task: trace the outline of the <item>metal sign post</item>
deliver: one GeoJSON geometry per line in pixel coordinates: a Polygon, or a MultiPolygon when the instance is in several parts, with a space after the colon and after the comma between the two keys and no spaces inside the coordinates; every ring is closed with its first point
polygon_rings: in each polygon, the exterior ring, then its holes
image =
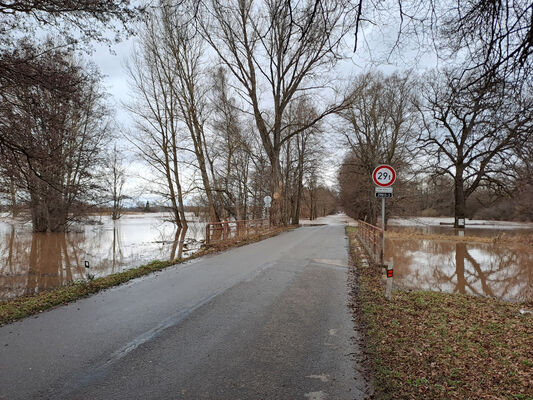
{"type": "Polygon", "coordinates": [[[381,265],[384,265],[385,249],[385,198],[382,198],[382,244],[381,255],[380,259],[381,265]]]}
{"type": "Polygon", "coordinates": [[[392,267],[392,260],[390,263],[390,269],[386,266],[384,261],[385,253],[385,230],[386,226],[385,221],[386,216],[385,207],[385,198],[393,198],[393,190],[392,186],[396,179],[396,172],[391,166],[383,164],[376,167],[373,172],[372,176],[375,186],[375,194],[376,198],[381,198],[382,205],[381,209],[382,213],[382,245],[380,259],[381,266],[387,268],[387,282],[386,295],[387,299],[390,299],[392,290],[392,278],[393,274],[392,267]]]}

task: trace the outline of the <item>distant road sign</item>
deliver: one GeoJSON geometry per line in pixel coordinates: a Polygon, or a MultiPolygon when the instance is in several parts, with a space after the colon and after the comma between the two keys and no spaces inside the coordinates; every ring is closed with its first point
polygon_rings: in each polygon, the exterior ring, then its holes
{"type": "Polygon", "coordinates": [[[270,196],[265,196],[264,199],[265,207],[270,207],[272,199],[270,196]]]}
{"type": "MultiPolygon", "coordinates": [[[[382,187],[388,187],[392,185],[395,181],[396,177],[396,172],[391,166],[387,165],[378,165],[374,170],[372,176],[374,182],[377,186],[382,187]]],[[[392,197],[391,195],[387,197],[392,197]]]]}

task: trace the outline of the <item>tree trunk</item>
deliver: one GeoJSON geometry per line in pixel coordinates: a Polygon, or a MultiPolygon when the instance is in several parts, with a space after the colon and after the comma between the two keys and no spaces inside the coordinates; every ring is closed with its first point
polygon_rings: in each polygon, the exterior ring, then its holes
{"type": "Polygon", "coordinates": [[[279,152],[277,152],[271,160],[271,172],[270,181],[272,197],[272,201],[270,211],[270,222],[272,226],[277,226],[281,225],[282,219],[282,211],[283,189],[281,170],[279,162],[279,152]]]}
{"type": "Polygon", "coordinates": [[[10,190],[11,202],[11,208],[12,216],[13,218],[17,217],[18,213],[16,197],[16,190],[13,179],[10,179],[9,190],[10,190]]]}
{"type": "Polygon", "coordinates": [[[454,228],[465,228],[465,215],[466,205],[465,207],[466,200],[464,188],[463,171],[462,167],[456,167],[455,188],[454,192],[455,196],[455,200],[454,215],[455,219],[454,224],[454,228]]]}
{"type": "Polygon", "coordinates": [[[462,294],[466,293],[465,278],[465,269],[464,260],[466,252],[466,243],[456,243],[456,252],[455,256],[456,264],[456,278],[457,276],[456,291],[462,294]]]}

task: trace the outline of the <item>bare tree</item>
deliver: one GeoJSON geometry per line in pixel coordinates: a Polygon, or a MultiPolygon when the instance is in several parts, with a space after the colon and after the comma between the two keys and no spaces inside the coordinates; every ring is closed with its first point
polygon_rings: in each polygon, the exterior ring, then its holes
{"type": "Polygon", "coordinates": [[[413,49],[414,42],[420,54],[428,50],[436,54],[446,64],[453,63],[460,66],[466,74],[478,69],[478,78],[497,74],[519,85],[531,78],[533,56],[533,6],[529,0],[457,0],[452,2],[443,0],[411,1],[384,0],[386,1],[372,1],[364,8],[362,21],[372,20],[375,29],[381,29],[393,19],[397,20],[396,37],[390,55],[396,51],[400,56],[406,48],[413,49]]]}
{"type": "Polygon", "coordinates": [[[273,199],[271,218],[274,224],[281,223],[281,206],[284,195],[280,162],[280,155],[284,142],[344,106],[343,102],[326,106],[302,127],[290,130],[282,122],[289,103],[297,94],[305,91],[317,93],[316,89],[325,87],[324,72],[332,67],[339,58],[339,47],[343,38],[354,26],[351,15],[355,10],[351,3],[343,0],[311,3],[292,3],[281,0],[269,1],[227,1],[213,0],[198,12],[201,32],[239,84],[242,96],[250,107],[264,148],[271,164],[270,188],[273,199]]]}
{"type": "Polygon", "coordinates": [[[214,150],[213,158],[218,158],[217,166],[215,167],[213,162],[210,163],[216,191],[219,197],[219,203],[223,206],[224,211],[238,220],[246,219],[248,214],[248,195],[252,153],[250,139],[235,100],[230,89],[226,71],[222,68],[217,68],[213,75],[213,84],[212,89],[213,97],[211,101],[213,112],[212,124],[213,130],[210,147],[214,150]]]}
{"type": "MultiPolygon", "coordinates": [[[[347,189],[344,185],[350,185],[349,179],[354,179],[354,174],[362,175],[353,183],[358,188],[356,193],[347,196],[346,201],[357,202],[359,206],[358,217],[376,223],[379,207],[374,197],[371,173],[378,164],[390,164],[405,177],[411,172],[418,153],[416,140],[419,116],[414,104],[414,82],[406,76],[394,75],[386,76],[381,73],[367,73],[356,78],[353,87],[352,102],[349,108],[339,114],[342,119],[341,133],[350,152],[345,161],[349,165],[341,170],[341,188],[347,189]],[[360,199],[352,199],[353,195],[360,199]]],[[[348,194],[344,191],[343,198],[348,194]]]]}
{"type": "Polygon", "coordinates": [[[433,75],[429,76],[423,92],[423,102],[420,107],[424,121],[424,128],[420,141],[434,165],[435,173],[450,176],[454,182],[455,204],[455,227],[464,227],[466,200],[481,186],[492,186],[505,190],[513,179],[513,171],[512,164],[517,160],[513,150],[533,134],[533,122],[531,112],[533,105],[530,92],[517,90],[513,85],[493,75],[482,75],[474,74],[457,77],[457,72],[446,71],[439,76],[433,75]]]}
{"type": "Polygon", "coordinates": [[[185,139],[181,133],[181,118],[177,109],[178,100],[177,95],[178,90],[173,87],[179,84],[179,79],[176,75],[173,57],[160,49],[159,37],[156,30],[156,15],[151,15],[145,24],[140,46],[136,51],[127,67],[132,89],[134,93],[134,100],[125,106],[133,114],[136,121],[136,133],[129,136],[130,140],[134,143],[142,158],[151,166],[157,177],[161,178],[162,182],[156,190],[156,182],[152,182],[152,189],[169,201],[172,209],[173,221],[179,228],[187,228],[183,199],[184,195],[182,173],[183,163],[189,161],[188,152],[184,146],[185,139]]]}
{"type": "Polygon", "coordinates": [[[118,34],[120,33],[120,28],[128,28],[128,23],[137,18],[144,12],[145,7],[139,6],[133,6],[129,0],[117,0],[113,1],[99,0],[9,0],[0,2],[0,20],[2,24],[0,31],[0,40],[4,45],[12,40],[10,34],[17,30],[27,32],[36,24],[41,28],[53,28],[69,42],[96,40],[109,42],[109,38],[105,35],[105,30],[111,30],[118,34]]]}
{"type": "MultiPolygon", "coordinates": [[[[284,224],[298,224],[302,208],[305,182],[310,187],[317,187],[316,182],[323,166],[323,159],[325,158],[323,128],[320,121],[312,126],[307,126],[305,130],[301,130],[298,134],[290,137],[283,145],[282,158],[282,167],[283,185],[285,189],[285,194],[282,204],[282,220],[284,224]],[[305,179],[313,175],[313,179],[305,179]]],[[[304,97],[300,97],[289,104],[284,122],[288,129],[300,130],[301,126],[306,126],[309,119],[315,118],[317,114],[316,107],[311,104],[309,100],[304,97]]]]}
{"type": "Polygon", "coordinates": [[[483,72],[478,79],[484,79],[495,74],[511,79],[517,86],[530,77],[532,64],[533,46],[533,4],[527,0],[502,0],[496,1],[474,0],[460,0],[451,5],[437,4],[436,6],[442,9],[442,33],[446,42],[447,47],[451,49],[454,55],[466,52],[469,63],[468,71],[481,69],[483,72]]]}
{"type": "Polygon", "coordinates": [[[96,199],[90,197],[96,193],[95,166],[99,165],[101,149],[109,130],[109,115],[99,83],[99,75],[94,67],[84,67],[67,51],[55,50],[52,41],[45,44],[47,50],[42,57],[31,57],[32,54],[41,53],[30,42],[22,42],[19,50],[9,56],[13,59],[19,58],[21,67],[19,85],[0,91],[0,137],[16,144],[16,149],[1,146],[2,162],[9,166],[17,184],[28,196],[32,217],[33,229],[38,232],[66,230],[68,222],[79,215],[88,203],[96,199]],[[38,80],[24,80],[26,68],[38,73],[38,80]]]}
{"type": "Polygon", "coordinates": [[[167,52],[172,59],[176,79],[176,85],[171,86],[177,101],[176,107],[183,122],[190,135],[197,164],[201,177],[203,188],[211,213],[211,218],[215,221],[220,221],[219,213],[215,203],[215,198],[212,188],[212,180],[209,175],[209,154],[207,146],[205,129],[206,121],[205,113],[207,104],[206,91],[202,84],[202,76],[205,72],[202,65],[202,61],[204,54],[204,47],[202,38],[194,34],[194,30],[177,7],[173,7],[168,1],[161,1],[158,17],[161,22],[158,26],[155,19],[150,23],[156,27],[153,32],[159,40],[156,46],[164,46],[162,51],[167,52]]]}
{"type": "Polygon", "coordinates": [[[115,145],[110,153],[107,154],[104,161],[105,169],[103,177],[104,183],[109,193],[112,210],[112,219],[115,220],[119,219],[122,215],[123,211],[123,201],[128,198],[124,193],[124,187],[126,180],[126,168],[124,164],[124,159],[121,155],[121,153],[115,145]]]}
{"type": "MultiPolygon", "coordinates": [[[[0,92],[7,91],[14,87],[31,83],[38,87],[50,85],[50,81],[38,81],[44,78],[35,59],[43,56],[46,52],[61,48],[73,50],[87,47],[92,40],[110,44],[121,39],[123,33],[132,34],[130,23],[144,14],[144,6],[130,4],[130,0],[119,0],[113,1],[99,0],[8,0],[0,2],[0,74],[2,78],[0,84],[0,92]],[[16,50],[21,45],[20,38],[38,36],[43,30],[58,38],[52,47],[43,45],[33,52],[22,52],[16,50]]],[[[0,136],[0,147],[28,158],[23,146],[8,135],[0,136]]],[[[59,85],[57,91],[64,90],[64,86],[59,85]]]]}

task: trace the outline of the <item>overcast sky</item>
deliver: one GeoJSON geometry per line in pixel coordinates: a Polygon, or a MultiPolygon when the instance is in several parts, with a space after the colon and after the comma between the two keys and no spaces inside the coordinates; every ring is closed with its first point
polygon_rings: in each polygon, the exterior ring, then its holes
{"type": "MultiPolygon", "coordinates": [[[[388,73],[398,70],[410,70],[419,73],[436,65],[436,58],[433,52],[421,52],[417,43],[404,43],[403,47],[390,56],[390,50],[396,39],[396,32],[397,22],[392,17],[388,22],[376,28],[370,25],[360,31],[357,53],[353,52],[353,37],[346,37],[346,52],[347,58],[340,63],[334,73],[341,79],[347,79],[365,71],[376,68],[388,73]]],[[[131,95],[128,84],[128,77],[124,66],[132,51],[136,38],[132,37],[111,47],[112,54],[107,45],[95,45],[95,51],[88,57],[96,63],[104,77],[104,85],[110,96],[110,100],[114,106],[117,121],[121,129],[133,129],[132,119],[129,113],[124,110],[121,104],[127,102],[131,95]]],[[[332,151],[326,164],[329,166],[324,177],[327,186],[334,186],[337,168],[343,158],[342,147],[337,140],[334,146],[328,146],[332,151]]],[[[128,191],[135,191],[143,182],[134,176],[146,170],[141,161],[137,161],[129,154],[131,175],[128,184],[128,191]]],[[[131,148],[129,144],[123,141],[124,147],[131,148]]],[[[335,137],[335,132],[329,132],[331,137],[335,137]]]]}

